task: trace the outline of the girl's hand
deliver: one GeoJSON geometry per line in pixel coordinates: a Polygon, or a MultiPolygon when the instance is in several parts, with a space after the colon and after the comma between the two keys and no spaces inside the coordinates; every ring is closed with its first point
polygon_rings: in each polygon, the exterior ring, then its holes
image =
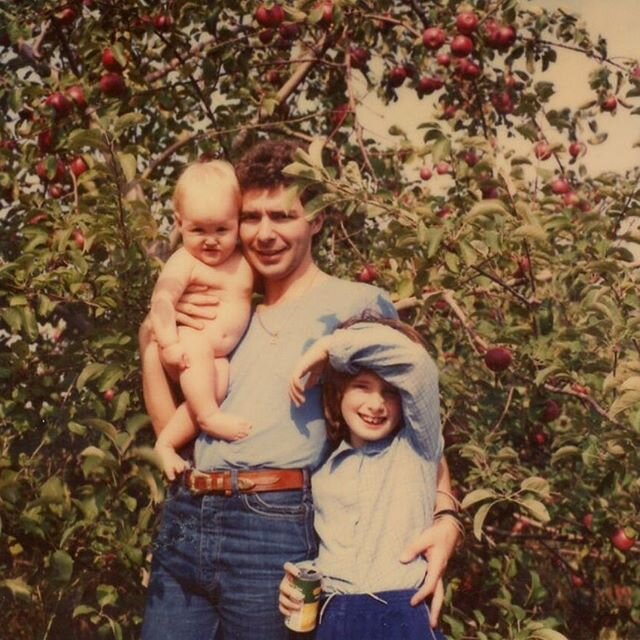
{"type": "Polygon", "coordinates": [[[428,596],[432,595],[430,614],[431,627],[436,627],[443,602],[444,592],[442,579],[448,562],[454,551],[460,532],[458,528],[451,518],[444,517],[437,520],[412,541],[404,550],[400,558],[401,562],[406,563],[411,561],[419,555],[423,555],[428,561],[428,568],[424,583],[412,598],[410,604],[414,606],[425,600],[428,596]]]}
{"type": "Polygon", "coordinates": [[[214,294],[210,293],[210,289],[204,284],[192,284],[185,291],[175,306],[176,318],[177,324],[200,330],[204,328],[204,324],[201,320],[211,320],[217,318],[217,312],[215,308],[220,302],[219,298],[214,294]]]}
{"type": "Polygon", "coordinates": [[[298,571],[296,566],[286,562],[284,566],[285,571],[285,575],[282,580],[279,587],[279,611],[286,617],[287,617],[302,607],[302,596],[299,590],[293,584],[293,579],[298,571]]]}
{"type": "Polygon", "coordinates": [[[329,352],[330,336],[325,336],[314,343],[311,348],[307,350],[298,362],[295,368],[289,384],[289,396],[296,407],[300,407],[305,401],[305,396],[304,392],[318,383],[329,356],[329,352]],[[305,382],[302,381],[305,376],[308,376],[305,382]]]}

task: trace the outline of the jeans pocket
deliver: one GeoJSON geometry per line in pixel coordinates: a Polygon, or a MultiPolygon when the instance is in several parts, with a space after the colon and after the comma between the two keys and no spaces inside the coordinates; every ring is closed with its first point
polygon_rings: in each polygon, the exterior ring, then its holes
{"type": "Polygon", "coordinates": [[[279,491],[250,494],[244,494],[241,496],[244,506],[250,511],[258,515],[266,517],[301,520],[308,516],[313,510],[313,506],[310,499],[305,496],[304,492],[296,490],[294,491],[279,491]]]}

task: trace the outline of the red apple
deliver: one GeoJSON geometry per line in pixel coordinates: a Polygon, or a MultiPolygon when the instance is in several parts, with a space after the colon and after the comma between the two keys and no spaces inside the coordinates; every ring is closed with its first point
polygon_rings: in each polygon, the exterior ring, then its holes
{"type": "Polygon", "coordinates": [[[126,88],[126,85],[122,76],[117,73],[107,73],[102,76],[99,82],[100,90],[107,96],[113,97],[118,96],[125,92],[126,88]]]}
{"type": "Polygon", "coordinates": [[[55,18],[58,23],[62,25],[68,25],[72,23],[76,18],[76,11],[70,7],[66,7],[55,14],[55,18]]]}
{"type": "Polygon", "coordinates": [[[468,36],[462,35],[456,35],[452,40],[450,45],[451,51],[455,56],[462,57],[468,56],[473,50],[473,41],[468,36]]]}
{"type": "Polygon", "coordinates": [[[54,137],[53,133],[51,129],[46,129],[38,134],[37,139],[39,150],[44,153],[48,151],[53,147],[54,143],[54,137]]]}
{"type": "Polygon", "coordinates": [[[551,181],[550,186],[552,192],[557,195],[565,194],[571,192],[571,187],[568,181],[562,177],[558,177],[551,181]]]}
{"type": "Polygon", "coordinates": [[[488,349],[484,357],[484,361],[487,367],[492,371],[497,372],[501,372],[507,369],[511,365],[512,359],[512,355],[509,349],[502,347],[493,347],[488,349]]]}
{"type": "Polygon", "coordinates": [[[422,40],[425,47],[431,50],[437,50],[443,45],[446,40],[446,34],[441,28],[435,27],[429,27],[423,31],[422,40]]]}
{"type": "Polygon", "coordinates": [[[540,416],[541,421],[545,423],[551,422],[555,420],[560,416],[562,411],[560,406],[554,399],[549,399],[545,404],[542,412],[540,416]]]}
{"type": "Polygon", "coordinates": [[[442,79],[436,76],[424,76],[419,79],[418,84],[418,88],[420,92],[426,94],[430,94],[440,89],[445,85],[442,79]]]}
{"type": "Polygon", "coordinates": [[[273,29],[267,28],[269,29],[263,29],[258,33],[258,37],[262,44],[269,44],[273,39],[275,32],[273,29]]]}
{"type": "MultiPolygon", "coordinates": [[[[116,394],[115,390],[113,388],[109,388],[103,392],[103,397],[105,401],[109,403],[112,402],[116,394]]],[[[78,247],[83,249],[84,243],[84,239],[83,237],[82,243],[82,247],[78,247]]],[[[78,232],[73,232],[76,233],[80,233],[78,232]]]]}
{"type": "MultiPolygon", "coordinates": [[[[49,180],[58,182],[64,179],[65,173],[65,167],[63,162],[58,158],[56,161],[55,171],[53,175],[49,180]]],[[[47,167],[45,161],[42,160],[37,163],[35,168],[36,172],[40,179],[45,180],[49,179],[48,174],[47,167]]]]}
{"type": "Polygon", "coordinates": [[[84,160],[81,156],[77,156],[70,162],[69,167],[72,173],[77,177],[78,177],[88,170],[88,166],[84,160]]]}
{"type": "Polygon", "coordinates": [[[493,106],[497,113],[505,115],[513,112],[514,106],[513,102],[511,98],[508,93],[504,92],[499,92],[501,93],[496,93],[491,96],[491,102],[493,106]]]}
{"type": "Polygon", "coordinates": [[[270,84],[274,86],[278,86],[282,81],[281,76],[278,70],[274,69],[269,69],[265,76],[265,80],[270,84]]]}
{"type": "Polygon", "coordinates": [[[612,544],[619,550],[623,552],[627,552],[634,546],[635,542],[635,537],[628,536],[624,528],[617,528],[610,537],[612,544]]]}
{"type": "Polygon", "coordinates": [[[570,207],[577,207],[580,203],[580,198],[574,191],[570,191],[567,193],[562,194],[562,199],[565,206],[570,207]]]}
{"type": "Polygon", "coordinates": [[[378,273],[374,266],[368,264],[364,264],[360,270],[357,276],[357,281],[365,283],[370,283],[376,280],[378,276],[378,273]]]}
{"type": "Polygon", "coordinates": [[[541,140],[541,141],[536,142],[533,148],[535,157],[541,160],[545,160],[550,158],[552,154],[551,148],[547,142],[541,140]]]}
{"type": "Polygon", "coordinates": [[[576,574],[571,574],[571,582],[574,588],[578,588],[578,589],[584,586],[584,580],[580,575],[576,574]]]}
{"type": "Polygon", "coordinates": [[[640,80],[640,66],[637,66],[631,71],[630,76],[633,80],[640,80]]]}
{"type": "Polygon", "coordinates": [[[428,167],[424,166],[420,168],[420,178],[425,181],[429,180],[432,176],[432,172],[428,167]]]}
{"type": "Polygon", "coordinates": [[[49,186],[48,191],[49,196],[56,199],[60,198],[63,194],[63,190],[61,186],[57,184],[53,184],[49,186]]]}
{"type": "Polygon", "coordinates": [[[615,112],[617,107],[617,100],[615,96],[610,95],[605,98],[601,103],[601,107],[602,111],[611,112],[615,112]]]}
{"type": "Polygon", "coordinates": [[[572,142],[569,146],[568,150],[570,155],[574,158],[586,154],[586,146],[582,143],[576,142],[572,142]]]}
{"type": "Polygon", "coordinates": [[[319,24],[324,27],[328,27],[332,24],[333,20],[333,2],[330,0],[325,0],[322,4],[318,5],[322,10],[321,18],[320,19],[319,24]]]}
{"type": "Polygon", "coordinates": [[[64,94],[60,92],[54,92],[45,99],[45,104],[53,109],[56,118],[64,118],[71,112],[72,104],[64,94]]]}
{"type": "Polygon", "coordinates": [[[85,237],[83,233],[79,229],[75,229],[72,234],[71,237],[74,243],[80,250],[84,249],[85,243],[85,237]]]}
{"type": "Polygon", "coordinates": [[[450,65],[451,59],[448,53],[439,53],[436,57],[436,63],[441,66],[447,67],[450,65]]]}
{"type": "Polygon", "coordinates": [[[354,68],[361,69],[365,69],[370,58],[370,53],[366,49],[360,48],[354,48],[350,50],[350,58],[351,64],[354,68]]]}
{"type": "Polygon", "coordinates": [[[104,68],[109,71],[117,72],[122,70],[122,66],[115,57],[111,48],[106,48],[103,52],[101,57],[101,61],[104,68]]]}
{"type": "Polygon", "coordinates": [[[389,73],[389,83],[391,86],[396,88],[402,85],[407,76],[407,70],[403,67],[394,67],[389,73]]]}
{"type": "Polygon", "coordinates": [[[497,29],[496,34],[496,38],[499,49],[504,50],[510,47],[514,44],[516,37],[516,30],[510,25],[500,25],[497,29]]]}
{"type": "MultiPolygon", "coordinates": [[[[452,213],[449,207],[445,206],[436,211],[436,217],[443,219],[449,217],[452,213]]],[[[439,310],[448,310],[448,304],[443,300],[438,300],[434,306],[439,310]]]]}
{"type": "Polygon", "coordinates": [[[260,25],[264,27],[271,27],[270,15],[270,11],[265,5],[261,5],[255,10],[254,17],[258,23],[260,25]]]}
{"type": "Polygon", "coordinates": [[[462,157],[464,161],[469,167],[473,167],[477,164],[479,160],[478,156],[474,150],[468,150],[464,152],[462,157]]]}
{"type": "Polygon", "coordinates": [[[331,113],[331,123],[336,127],[340,127],[350,112],[350,107],[349,103],[345,103],[337,106],[331,113]]]}
{"type": "Polygon", "coordinates": [[[469,35],[475,31],[479,22],[476,14],[472,12],[462,12],[457,15],[456,20],[456,28],[460,33],[465,35],[469,35]]]}
{"type": "Polygon", "coordinates": [[[435,168],[438,175],[443,175],[451,173],[451,166],[447,163],[443,161],[441,161],[436,164],[435,168]]]}
{"type": "Polygon", "coordinates": [[[153,23],[156,30],[164,32],[171,30],[173,26],[173,19],[170,15],[162,14],[157,14],[153,19],[153,23]]]}
{"type": "Polygon", "coordinates": [[[481,70],[479,66],[473,62],[467,59],[461,59],[458,64],[457,71],[464,77],[468,79],[473,79],[477,78],[481,74],[481,70]]]}
{"type": "Polygon", "coordinates": [[[87,104],[83,88],[79,85],[75,85],[68,88],[66,92],[78,109],[83,110],[87,108],[87,104]]]}
{"type": "Polygon", "coordinates": [[[537,446],[543,446],[547,440],[547,436],[545,432],[541,431],[536,431],[531,434],[530,438],[532,443],[537,446]]]}
{"type": "Polygon", "coordinates": [[[30,218],[26,221],[26,224],[31,225],[40,224],[38,223],[43,222],[48,219],[47,215],[44,213],[40,212],[30,218]]]}
{"type": "Polygon", "coordinates": [[[589,530],[591,530],[593,525],[593,514],[591,513],[587,513],[582,517],[581,521],[582,525],[589,530]]]}

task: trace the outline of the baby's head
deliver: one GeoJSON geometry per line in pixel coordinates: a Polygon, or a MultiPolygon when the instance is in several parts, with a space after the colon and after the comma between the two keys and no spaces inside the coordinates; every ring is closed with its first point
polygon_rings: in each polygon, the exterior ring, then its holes
{"type": "Polygon", "coordinates": [[[236,249],[238,240],[238,222],[241,199],[239,185],[232,166],[226,162],[218,160],[191,164],[181,174],[176,184],[173,197],[174,217],[181,233],[184,248],[197,259],[210,266],[215,266],[222,263],[233,254],[236,249]]]}
{"type": "MultiPolygon", "coordinates": [[[[328,439],[335,446],[344,439],[357,449],[367,442],[377,441],[395,434],[403,425],[403,415],[401,398],[398,390],[372,371],[363,369],[354,374],[338,371],[328,364],[324,371],[322,388],[324,413],[327,424],[328,439]]],[[[373,322],[391,327],[423,347],[424,343],[419,333],[411,327],[397,320],[374,317],[351,319],[337,328],[347,328],[361,322],[373,322]]]]}

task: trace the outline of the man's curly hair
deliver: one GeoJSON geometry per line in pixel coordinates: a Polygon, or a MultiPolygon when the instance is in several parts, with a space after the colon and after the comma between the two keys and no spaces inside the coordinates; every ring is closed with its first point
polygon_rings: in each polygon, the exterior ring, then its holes
{"type": "MultiPolygon", "coordinates": [[[[270,189],[282,186],[288,187],[295,182],[292,178],[283,174],[283,169],[295,161],[295,152],[299,149],[307,151],[308,145],[300,141],[289,139],[278,139],[259,142],[247,150],[234,165],[241,191],[252,189],[270,189]]],[[[317,194],[317,190],[309,186],[300,194],[300,200],[304,204],[317,194]]]]}

